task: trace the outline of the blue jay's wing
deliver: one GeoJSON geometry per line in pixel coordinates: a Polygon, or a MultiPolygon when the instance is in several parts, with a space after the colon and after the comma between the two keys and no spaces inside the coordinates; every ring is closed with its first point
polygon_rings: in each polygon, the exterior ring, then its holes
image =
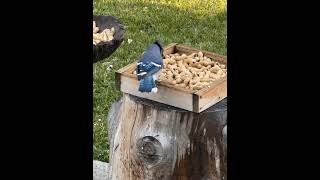
{"type": "Polygon", "coordinates": [[[150,46],[139,61],[137,65],[137,73],[138,79],[139,81],[144,78],[148,76],[151,76],[156,73],[161,69],[163,65],[162,52],[161,46],[160,46],[156,43],[155,43],[150,46]]]}
{"type": "Polygon", "coordinates": [[[156,87],[155,81],[154,80],[152,76],[147,76],[141,80],[139,84],[139,91],[142,92],[151,92],[152,90],[152,88],[156,87]]]}
{"type": "Polygon", "coordinates": [[[143,64],[145,63],[138,64],[137,68],[137,72],[138,80],[145,78],[147,76],[151,76],[159,71],[162,67],[162,66],[152,62],[149,64],[143,64]]]}

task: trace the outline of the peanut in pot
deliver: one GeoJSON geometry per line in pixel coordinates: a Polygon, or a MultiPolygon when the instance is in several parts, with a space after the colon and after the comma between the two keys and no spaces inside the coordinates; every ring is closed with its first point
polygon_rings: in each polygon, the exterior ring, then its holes
{"type": "Polygon", "coordinates": [[[187,77],[188,76],[182,75],[180,74],[180,78],[183,82],[187,77]]]}
{"type": "Polygon", "coordinates": [[[214,66],[209,70],[213,73],[217,73],[220,69],[219,66],[215,65],[216,66],[214,66]]]}
{"type": "Polygon", "coordinates": [[[190,82],[192,78],[190,77],[186,77],[183,82],[184,83],[186,84],[190,82]]]}
{"type": "Polygon", "coordinates": [[[175,79],[171,76],[166,76],[166,79],[171,82],[175,79]]]}
{"type": "Polygon", "coordinates": [[[215,62],[206,60],[204,60],[204,65],[207,66],[214,66],[215,64],[215,62]]]}
{"type": "Polygon", "coordinates": [[[168,67],[173,73],[179,68],[175,65],[177,64],[172,64],[174,65],[168,65],[168,67]]]}
{"type": "Polygon", "coordinates": [[[194,77],[190,82],[190,84],[194,84],[193,85],[198,83],[199,81],[200,83],[200,78],[198,77],[194,77]]]}
{"type": "Polygon", "coordinates": [[[182,61],[188,65],[189,65],[193,64],[197,61],[192,58],[189,57],[185,59],[182,61]]]}
{"type": "Polygon", "coordinates": [[[198,76],[201,78],[203,78],[205,76],[205,72],[199,72],[198,76]]]}
{"type": "Polygon", "coordinates": [[[219,69],[217,73],[217,75],[221,76],[221,75],[225,73],[221,70],[223,69],[219,69]]]}
{"type": "Polygon", "coordinates": [[[162,79],[166,77],[167,76],[166,72],[161,72],[163,73],[159,74],[159,79],[162,79]]]}
{"type": "Polygon", "coordinates": [[[181,78],[177,78],[176,81],[176,83],[180,83],[183,82],[181,78]]]}
{"type": "Polygon", "coordinates": [[[214,80],[210,78],[209,78],[202,78],[201,77],[200,82],[210,82],[214,80]]]}
{"type": "Polygon", "coordinates": [[[99,29],[98,27],[94,27],[93,30],[94,35],[96,33],[98,33],[99,29]]]}
{"type": "Polygon", "coordinates": [[[172,65],[176,63],[176,61],[175,60],[170,58],[171,59],[167,59],[164,61],[168,64],[172,65]]]}
{"type": "Polygon", "coordinates": [[[170,70],[167,70],[165,72],[167,78],[167,76],[171,76],[172,78],[173,74],[170,70]]]}
{"type": "Polygon", "coordinates": [[[178,80],[176,79],[181,79],[181,77],[179,73],[175,74],[174,75],[174,79],[175,79],[178,80]]]}
{"type": "Polygon", "coordinates": [[[196,53],[191,53],[191,54],[186,57],[190,58],[194,58],[196,53]]]}
{"type": "Polygon", "coordinates": [[[195,90],[200,90],[204,87],[201,85],[194,85],[192,89],[195,90]]]}
{"type": "Polygon", "coordinates": [[[183,66],[179,67],[177,69],[179,73],[185,73],[186,70],[187,72],[187,69],[183,66]]]}
{"type": "Polygon", "coordinates": [[[203,70],[207,71],[213,66],[209,65],[208,66],[204,66],[203,70]]]}
{"type": "Polygon", "coordinates": [[[209,86],[210,84],[210,82],[202,82],[203,86],[209,86]]]}
{"type": "Polygon", "coordinates": [[[204,66],[207,66],[211,63],[209,61],[203,60],[199,62],[200,64],[204,66]]]}
{"type": "Polygon", "coordinates": [[[200,69],[191,67],[189,70],[192,72],[203,72],[204,71],[204,67],[203,67],[200,69]]]}
{"type": "Polygon", "coordinates": [[[175,71],[173,71],[173,78],[175,78],[175,79],[179,76],[179,72],[175,71]]]}
{"type": "Polygon", "coordinates": [[[183,88],[187,87],[187,84],[183,83],[182,83],[178,85],[180,86],[179,87],[183,88]]]}
{"type": "Polygon", "coordinates": [[[210,71],[206,71],[204,76],[202,77],[206,78],[210,78],[211,71],[210,73],[210,71]]]}
{"type": "Polygon", "coordinates": [[[215,80],[216,78],[217,80],[219,76],[216,74],[212,73],[208,76],[211,78],[215,80]]]}
{"type": "Polygon", "coordinates": [[[183,61],[177,61],[177,66],[179,67],[183,67],[184,66],[183,61]]]}
{"type": "Polygon", "coordinates": [[[184,59],[185,58],[181,56],[177,56],[174,58],[176,61],[180,61],[184,59]]]}
{"type": "Polygon", "coordinates": [[[201,63],[197,62],[194,62],[189,66],[200,69],[201,67],[202,69],[202,67],[201,63]]]}
{"type": "Polygon", "coordinates": [[[183,54],[181,55],[182,59],[183,59],[187,58],[187,55],[185,54],[183,54]]]}
{"type": "Polygon", "coordinates": [[[115,32],[115,31],[114,27],[113,26],[111,29],[107,29],[103,30],[101,33],[97,33],[99,32],[99,27],[96,27],[96,23],[97,22],[93,21],[93,44],[95,45],[101,42],[105,42],[113,40],[115,32]]]}

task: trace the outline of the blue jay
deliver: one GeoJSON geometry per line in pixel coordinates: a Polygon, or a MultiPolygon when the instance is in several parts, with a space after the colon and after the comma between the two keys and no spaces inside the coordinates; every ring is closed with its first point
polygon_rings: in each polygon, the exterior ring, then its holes
{"type": "Polygon", "coordinates": [[[157,41],[151,45],[146,51],[138,62],[136,71],[137,77],[139,81],[139,90],[140,92],[144,92],[151,93],[149,92],[157,93],[157,89],[155,81],[157,77],[161,71],[160,71],[163,67],[163,49],[162,44],[159,42],[161,41],[157,41]]]}

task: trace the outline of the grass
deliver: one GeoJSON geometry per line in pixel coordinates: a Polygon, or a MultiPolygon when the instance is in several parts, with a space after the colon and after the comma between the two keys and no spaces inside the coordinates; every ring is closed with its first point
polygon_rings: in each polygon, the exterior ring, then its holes
{"type": "Polygon", "coordinates": [[[93,104],[94,120],[93,158],[97,160],[109,162],[109,153],[107,116],[110,106],[121,94],[115,87],[114,75],[115,71],[128,64],[134,61],[141,55],[148,45],[158,39],[162,41],[164,45],[175,42],[210,51],[220,54],[226,55],[227,51],[226,44],[227,36],[227,21],[226,0],[175,0],[170,1],[166,0],[121,0],[117,1],[111,0],[94,0],[94,6],[93,13],[96,15],[112,15],[118,17],[125,26],[126,33],[124,42],[115,53],[105,60],[94,65],[94,80],[93,84],[94,100],[93,104]],[[133,41],[128,43],[128,38],[133,41]],[[108,68],[111,64],[113,69],[108,68]]]}

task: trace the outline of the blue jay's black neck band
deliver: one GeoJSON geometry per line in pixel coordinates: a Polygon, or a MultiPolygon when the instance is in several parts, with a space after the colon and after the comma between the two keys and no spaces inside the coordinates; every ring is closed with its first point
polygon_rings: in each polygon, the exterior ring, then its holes
{"type": "Polygon", "coordinates": [[[162,58],[164,58],[163,51],[163,47],[162,43],[158,40],[156,40],[155,44],[159,46],[162,58]]]}

